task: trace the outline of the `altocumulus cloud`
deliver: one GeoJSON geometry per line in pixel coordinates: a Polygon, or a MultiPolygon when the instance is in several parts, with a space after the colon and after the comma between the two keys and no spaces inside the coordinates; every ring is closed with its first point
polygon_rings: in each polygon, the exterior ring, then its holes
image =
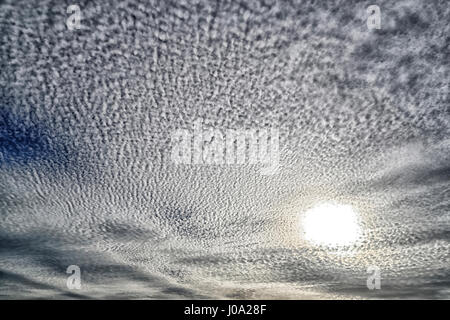
{"type": "Polygon", "coordinates": [[[0,5],[0,294],[2,299],[50,297],[75,298],[307,298],[397,297],[450,298],[450,249],[449,182],[450,138],[448,89],[450,9],[446,1],[376,1],[381,10],[381,29],[367,30],[367,2],[352,1],[253,1],[242,3],[230,1],[156,1],[131,1],[77,1],[81,11],[81,29],[68,30],[68,3],[49,1],[3,1],[0,5]],[[259,167],[246,162],[239,166],[177,165],[171,161],[171,136],[177,129],[192,128],[198,118],[206,127],[221,130],[269,129],[276,123],[279,134],[279,173],[261,176],[259,167]],[[297,223],[300,214],[323,200],[350,204],[360,213],[365,240],[342,256],[302,240],[297,223]],[[80,266],[82,290],[69,290],[66,286],[68,265],[80,266]],[[366,271],[369,265],[381,268],[381,290],[367,290],[366,271]]]}

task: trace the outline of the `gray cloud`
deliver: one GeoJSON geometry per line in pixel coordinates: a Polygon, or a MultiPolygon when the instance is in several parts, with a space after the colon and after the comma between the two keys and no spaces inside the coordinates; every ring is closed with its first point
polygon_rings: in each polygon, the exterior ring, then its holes
{"type": "Polygon", "coordinates": [[[166,2],[168,1],[111,1],[111,5],[81,0],[82,29],[69,31],[66,25],[68,3],[49,1],[5,1],[0,4],[0,202],[0,285],[1,299],[20,298],[324,298],[374,297],[391,298],[449,298],[449,235],[450,223],[448,195],[449,167],[449,33],[450,9],[445,1],[378,1],[382,14],[382,29],[367,31],[365,9],[370,3],[362,1],[292,2],[252,1],[243,3],[224,1],[166,2]],[[175,129],[190,129],[200,117],[206,126],[223,130],[280,127],[280,174],[262,177],[256,166],[178,166],[170,162],[170,135],[175,129]],[[343,257],[304,242],[298,229],[298,215],[323,200],[349,203],[360,213],[366,241],[352,249],[352,254],[343,257]],[[371,292],[365,286],[367,265],[379,265],[385,279],[381,292],[371,292]],[[67,291],[65,269],[72,264],[81,266],[83,290],[67,291]]]}

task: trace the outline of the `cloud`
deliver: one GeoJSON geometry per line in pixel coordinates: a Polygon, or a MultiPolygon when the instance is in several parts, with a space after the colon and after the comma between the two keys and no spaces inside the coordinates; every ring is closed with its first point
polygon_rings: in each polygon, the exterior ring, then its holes
{"type": "Polygon", "coordinates": [[[449,244],[448,185],[449,124],[448,101],[448,35],[450,9],[442,3],[416,1],[381,1],[381,30],[367,31],[365,5],[343,1],[283,4],[258,1],[243,4],[201,1],[195,6],[163,2],[145,6],[135,1],[114,2],[109,6],[80,1],[82,29],[70,31],[66,26],[66,6],[50,2],[4,1],[0,6],[1,57],[0,62],[0,216],[1,292],[8,292],[3,298],[64,296],[70,298],[204,298],[269,297],[273,298],[374,297],[365,287],[366,264],[379,264],[388,282],[379,297],[448,297],[449,244]],[[172,132],[193,126],[196,119],[202,119],[205,127],[221,130],[268,128],[276,125],[279,130],[280,173],[262,177],[257,166],[198,165],[178,166],[170,161],[172,132]],[[362,217],[366,240],[353,256],[339,257],[305,242],[298,231],[298,216],[313,205],[329,200],[353,205],[362,217]],[[73,263],[81,266],[84,288],[81,292],[67,292],[65,268],[73,263]]]}

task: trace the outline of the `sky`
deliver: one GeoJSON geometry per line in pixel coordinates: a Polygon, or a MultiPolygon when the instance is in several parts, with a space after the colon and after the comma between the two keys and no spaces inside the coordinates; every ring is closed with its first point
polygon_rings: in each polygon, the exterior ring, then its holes
{"type": "MultiPolygon", "coordinates": [[[[7,1],[0,4],[0,299],[372,299],[450,299],[450,108],[449,97],[450,7],[446,1],[377,1],[381,19],[378,30],[367,26],[369,1],[128,1],[7,1]],[[226,135],[227,130],[274,132],[269,141],[278,141],[279,170],[264,175],[261,161],[237,163],[173,162],[174,133],[181,131],[193,134],[200,119],[205,136],[208,129],[226,135]],[[68,266],[79,266],[81,289],[70,288],[68,266]],[[379,289],[369,289],[370,267],[376,267],[381,277],[379,289]],[[78,5],[81,20],[73,29],[73,21],[70,5],[78,5]]],[[[218,143],[215,135],[207,143],[218,143]]]]}

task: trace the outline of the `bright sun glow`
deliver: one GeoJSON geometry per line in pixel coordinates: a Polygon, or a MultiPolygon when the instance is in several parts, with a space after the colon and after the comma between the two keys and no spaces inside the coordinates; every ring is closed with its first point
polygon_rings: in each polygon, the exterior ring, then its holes
{"type": "Polygon", "coordinates": [[[334,246],[347,246],[356,243],[360,236],[360,228],[358,222],[358,215],[350,205],[344,205],[325,203],[316,206],[307,211],[302,222],[305,238],[312,243],[317,245],[334,246]]]}

